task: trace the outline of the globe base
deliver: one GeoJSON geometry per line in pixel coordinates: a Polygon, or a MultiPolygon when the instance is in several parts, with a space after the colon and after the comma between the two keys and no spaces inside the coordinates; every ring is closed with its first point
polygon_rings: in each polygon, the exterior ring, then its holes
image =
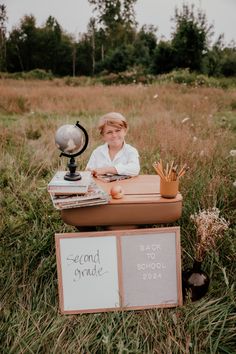
{"type": "Polygon", "coordinates": [[[78,172],[73,173],[69,172],[67,172],[64,177],[65,180],[73,181],[80,180],[82,178],[80,173],[78,172]]]}
{"type": "Polygon", "coordinates": [[[77,163],[76,165],[75,160],[73,156],[70,159],[70,160],[68,164],[69,172],[66,173],[64,177],[65,180],[73,181],[80,180],[82,178],[80,173],[76,171],[77,163]]]}

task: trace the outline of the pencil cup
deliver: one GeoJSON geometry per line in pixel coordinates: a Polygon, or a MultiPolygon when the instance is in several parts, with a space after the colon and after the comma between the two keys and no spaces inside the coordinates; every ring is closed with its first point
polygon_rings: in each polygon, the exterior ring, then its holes
{"type": "Polygon", "coordinates": [[[167,198],[175,198],[178,192],[179,184],[179,180],[171,181],[167,181],[161,178],[160,181],[160,193],[162,197],[167,198]]]}

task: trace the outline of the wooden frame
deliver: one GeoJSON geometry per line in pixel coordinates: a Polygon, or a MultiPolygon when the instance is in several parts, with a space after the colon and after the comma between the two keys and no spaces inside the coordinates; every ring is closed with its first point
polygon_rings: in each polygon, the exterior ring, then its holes
{"type": "Polygon", "coordinates": [[[126,230],[59,234],[55,234],[60,312],[69,314],[126,310],[139,310],[151,308],[182,306],[182,300],[180,229],[180,227],[171,227],[167,228],[159,228],[126,230]]]}

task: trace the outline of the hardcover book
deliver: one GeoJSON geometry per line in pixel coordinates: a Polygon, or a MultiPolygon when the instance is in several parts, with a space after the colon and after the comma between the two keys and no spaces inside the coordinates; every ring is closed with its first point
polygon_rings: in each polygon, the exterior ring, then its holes
{"type": "Polygon", "coordinates": [[[56,195],[75,194],[83,194],[87,193],[89,185],[90,185],[92,179],[90,171],[84,171],[80,172],[82,178],[80,180],[74,181],[69,181],[64,179],[64,177],[66,173],[66,171],[57,171],[56,173],[48,184],[47,188],[48,192],[52,193],[56,195]]]}
{"type": "Polygon", "coordinates": [[[54,207],[59,210],[66,209],[82,207],[91,206],[101,204],[106,204],[110,201],[110,196],[100,187],[94,182],[91,182],[90,186],[89,184],[88,192],[82,195],[80,194],[57,195],[49,191],[54,207]]]}

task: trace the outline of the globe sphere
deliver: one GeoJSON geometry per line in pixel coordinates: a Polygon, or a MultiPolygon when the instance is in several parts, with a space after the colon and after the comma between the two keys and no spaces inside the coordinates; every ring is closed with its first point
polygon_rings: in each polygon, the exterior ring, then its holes
{"type": "Polygon", "coordinates": [[[55,134],[55,141],[56,145],[60,151],[61,150],[64,153],[71,155],[77,154],[80,150],[83,144],[83,135],[81,130],[78,126],[74,125],[67,124],[58,128],[58,129],[55,134]]]}

